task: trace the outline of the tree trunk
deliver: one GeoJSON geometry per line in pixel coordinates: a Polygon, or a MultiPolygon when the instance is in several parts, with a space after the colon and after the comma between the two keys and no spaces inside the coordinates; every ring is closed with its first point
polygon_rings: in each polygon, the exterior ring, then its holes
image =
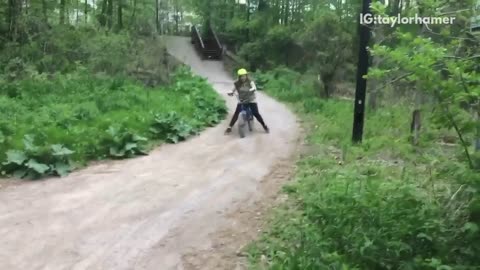
{"type": "Polygon", "coordinates": [[[17,21],[19,14],[18,1],[20,0],[9,0],[8,3],[7,20],[8,30],[9,36],[12,41],[16,41],[17,39],[18,28],[17,21]]]}
{"type": "Polygon", "coordinates": [[[79,21],[79,14],[80,4],[80,0],[77,0],[76,3],[76,25],[78,25],[79,21]]]}
{"type": "Polygon", "coordinates": [[[408,11],[410,8],[410,4],[411,0],[406,0],[405,7],[405,11],[408,11]]]}
{"type": "Polygon", "coordinates": [[[412,144],[414,145],[418,145],[420,135],[421,123],[421,114],[419,109],[415,109],[412,114],[411,128],[411,132],[412,144]]]}
{"type": "Polygon", "coordinates": [[[136,9],[137,4],[137,0],[133,0],[133,8],[131,17],[130,22],[130,26],[132,26],[135,19],[136,9]]]}
{"type": "Polygon", "coordinates": [[[275,11],[273,18],[275,22],[276,25],[282,23],[281,20],[282,7],[280,3],[280,0],[276,0],[275,2],[275,6],[274,13],[275,11]]]}
{"type": "Polygon", "coordinates": [[[70,20],[71,16],[70,17],[71,13],[70,15],[71,9],[70,11],[71,6],[68,3],[70,2],[66,2],[65,11],[66,16],[65,17],[65,22],[68,26],[70,24],[70,20]]]}
{"type": "Polygon", "coordinates": [[[123,29],[123,2],[124,1],[120,0],[118,2],[118,8],[117,13],[118,19],[117,24],[118,22],[118,28],[119,30],[123,29]]]}
{"type": "Polygon", "coordinates": [[[107,25],[108,29],[111,29],[113,24],[113,0],[108,0],[107,9],[107,25]]]}
{"type": "MultiPolygon", "coordinates": [[[[167,34],[171,33],[170,32],[170,26],[169,21],[170,15],[169,8],[169,1],[167,0],[165,2],[165,9],[164,9],[166,12],[165,17],[162,16],[162,22],[161,20],[162,28],[162,33],[167,34]],[[166,19],[166,28],[164,25],[166,19]]],[[[208,21],[208,16],[207,19],[208,21]]]]}
{"type": "Polygon", "coordinates": [[[88,20],[88,0],[85,0],[84,5],[84,10],[85,24],[87,24],[88,20]]]}
{"type": "MultiPolygon", "coordinates": [[[[376,110],[378,107],[378,93],[376,89],[374,88],[373,88],[371,92],[370,91],[369,100],[369,104],[368,104],[370,109],[372,110],[376,110]]],[[[377,84],[372,82],[371,85],[373,84],[373,86],[376,87],[377,84]]]]}
{"type": "MultiPolygon", "coordinates": [[[[248,25],[249,25],[250,19],[250,0],[247,0],[246,3],[247,3],[246,8],[246,12],[247,18],[246,16],[247,24],[248,25]]],[[[250,32],[248,26],[246,29],[246,41],[248,42],[250,39],[250,32]]]]}
{"type": "Polygon", "coordinates": [[[290,0],[285,0],[284,17],[284,25],[288,25],[289,19],[290,13],[289,15],[290,7],[290,0]]]}
{"type": "MultiPolygon", "coordinates": [[[[368,105],[371,110],[376,110],[378,106],[379,89],[377,89],[379,84],[379,80],[373,79],[370,84],[368,88],[370,88],[369,95],[369,100],[367,105],[368,105]]],[[[385,35],[383,29],[384,31],[384,26],[380,25],[376,27],[376,32],[375,43],[379,43],[383,40],[385,35]]],[[[378,56],[374,56],[372,62],[372,66],[373,68],[377,68],[381,65],[381,60],[378,56]]]]}
{"type": "Polygon", "coordinates": [[[324,88],[325,94],[324,92],[324,97],[328,99],[331,97],[334,91],[333,82],[331,80],[327,80],[325,83],[324,88]]]}
{"type": "Polygon", "coordinates": [[[174,13],[175,23],[175,29],[177,35],[179,31],[179,17],[178,13],[179,15],[178,8],[178,0],[175,0],[174,9],[175,15],[174,13]]]}
{"type": "Polygon", "coordinates": [[[107,10],[107,5],[109,0],[103,0],[102,5],[101,16],[100,14],[99,22],[102,27],[104,27],[106,26],[107,10]]]}
{"type": "Polygon", "coordinates": [[[66,4],[66,0],[60,0],[60,23],[61,25],[65,24],[65,20],[66,4]]]}
{"type": "Polygon", "coordinates": [[[155,16],[156,27],[157,33],[161,33],[160,30],[159,12],[159,0],[155,0],[155,10],[156,18],[155,16]]]}
{"type": "Polygon", "coordinates": [[[42,7],[43,19],[46,24],[48,24],[48,12],[47,14],[48,9],[46,0],[42,0],[42,7]]]}
{"type": "Polygon", "coordinates": [[[400,10],[400,5],[399,7],[400,1],[401,0],[395,0],[391,2],[390,14],[393,16],[394,16],[398,14],[400,10]]]}

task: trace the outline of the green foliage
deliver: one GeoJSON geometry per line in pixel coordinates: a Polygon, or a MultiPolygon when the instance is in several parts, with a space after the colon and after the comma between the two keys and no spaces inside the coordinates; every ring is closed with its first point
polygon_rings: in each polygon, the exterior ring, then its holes
{"type": "Polygon", "coordinates": [[[313,87],[314,87],[313,82],[314,78],[310,74],[301,75],[299,73],[285,67],[279,67],[265,73],[259,72],[255,74],[258,84],[267,92],[271,94],[280,100],[293,103],[308,103],[313,101],[304,96],[316,96],[313,87]]]}
{"type": "Polygon", "coordinates": [[[108,153],[110,157],[117,158],[129,158],[138,155],[142,154],[143,155],[147,154],[145,151],[144,145],[147,140],[147,138],[142,137],[129,131],[124,128],[112,126],[107,130],[108,135],[101,144],[109,149],[108,153]]]}
{"type": "MultiPolygon", "coordinates": [[[[355,50],[356,27],[351,26],[356,24],[359,7],[359,2],[304,0],[272,0],[248,1],[250,7],[231,1],[210,0],[212,1],[193,1],[196,9],[205,21],[213,22],[214,27],[224,43],[228,44],[228,49],[247,61],[250,69],[272,69],[280,65],[285,65],[302,72],[310,69],[315,74],[320,74],[330,91],[334,91],[330,84],[342,77],[339,73],[352,65],[357,59],[351,56],[355,50]]],[[[353,79],[352,75],[347,79],[353,79]]]]}
{"type": "Polygon", "coordinates": [[[116,76],[127,76],[143,80],[156,80],[155,85],[169,82],[168,74],[170,69],[175,67],[175,63],[165,52],[165,48],[160,42],[150,41],[127,32],[115,34],[98,31],[90,27],[71,28],[67,27],[54,27],[34,36],[30,42],[20,44],[14,43],[7,43],[4,49],[0,51],[0,66],[5,68],[0,69],[0,74],[4,73],[4,77],[11,81],[29,78],[39,74],[62,73],[69,73],[84,67],[90,72],[101,73],[116,76]]]}
{"type": "MultiPolygon", "coordinates": [[[[415,35],[408,31],[398,30],[393,36],[397,41],[394,46],[376,45],[373,50],[374,55],[383,59],[384,63],[381,67],[373,69],[368,77],[376,79],[389,79],[414,85],[417,89],[435,98],[435,108],[432,117],[435,123],[444,128],[454,129],[463,145],[465,154],[471,167],[475,166],[470,154],[470,142],[480,136],[479,122],[475,115],[479,110],[478,106],[480,95],[480,77],[478,65],[479,40],[464,41],[460,39],[443,39],[415,35]]],[[[453,26],[446,27],[447,31],[454,31],[453,26]]]]}
{"type": "Polygon", "coordinates": [[[156,115],[154,122],[149,130],[158,138],[164,140],[170,143],[177,143],[184,140],[189,136],[198,133],[198,130],[190,125],[180,118],[176,112],[170,112],[164,115],[156,115]]]}
{"type": "Polygon", "coordinates": [[[22,178],[36,179],[44,175],[54,175],[63,176],[67,174],[72,168],[70,157],[74,152],[62,145],[58,144],[50,145],[36,145],[33,135],[25,135],[23,142],[23,150],[8,150],[6,153],[6,159],[2,164],[2,169],[7,173],[12,173],[15,177],[22,178]]]}
{"type": "MultiPolygon", "coordinates": [[[[476,256],[480,247],[474,242],[480,236],[476,225],[467,221],[465,217],[466,211],[464,206],[457,207],[467,202],[471,192],[465,192],[461,198],[455,198],[455,207],[450,207],[452,193],[446,192],[441,185],[429,182],[431,180],[418,181],[413,174],[408,173],[402,177],[402,168],[353,162],[343,167],[336,165],[334,160],[325,162],[325,157],[310,157],[300,162],[298,170],[300,174],[296,184],[287,188],[300,209],[287,214],[283,213],[282,218],[276,219],[271,230],[253,255],[257,256],[262,253],[269,256],[271,263],[271,269],[341,269],[342,264],[351,269],[437,269],[441,266],[445,269],[475,269],[479,262],[476,256]]],[[[408,167],[414,173],[419,173],[412,167],[408,167]]]]}
{"type": "Polygon", "coordinates": [[[267,93],[288,103],[306,120],[308,133],[307,142],[309,148],[297,165],[295,182],[284,187],[290,198],[273,216],[269,228],[256,243],[248,248],[253,269],[451,269],[470,270],[477,269],[480,262],[477,255],[480,251],[480,234],[478,222],[480,218],[479,188],[480,176],[461,160],[452,159],[451,152],[433,143],[439,136],[435,122],[424,122],[424,129],[432,132],[432,143],[426,143],[420,148],[413,149],[408,140],[409,126],[408,108],[401,105],[380,109],[367,115],[365,137],[363,145],[351,145],[350,135],[353,110],[350,102],[320,99],[314,92],[296,84],[290,89],[283,78],[295,81],[295,76],[301,76],[283,69],[255,75],[263,83],[267,93]],[[301,98],[285,94],[286,88],[300,94],[301,98]]]}
{"type": "MultiPolygon", "coordinates": [[[[351,29],[349,29],[342,25],[340,18],[332,12],[327,12],[311,23],[304,33],[299,34],[301,43],[305,53],[305,59],[308,59],[311,64],[310,68],[319,74],[323,83],[330,86],[341,69],[345,70],[353,57],[353,47],[354,41],[351,29]]],[[[324,96],[329,97],[332,93],[333,89],[328,89],[324,96]]]]}
{"type": "MultiPolygon", "coordinates": [[[[227,110],[224,102],[205,80],[192,75],[187,69],[181,69],[173,78],[173,83],[166,87],[158,87],[147,89],[142,85],[127,78],[93,75],[80,68],[75,72],[63,75],[55,75],[50,78],[42,76],[10,82],[0,85],[0,156],[1,170],[8,174],[12,174],[20,169],[35,176],[55,174],[65,174],[67,170],[59,164],[55,165],[59,161],[66,162],[66,156],[54,155],[53,145],[61,145],[75,152],[68,154],[68,159],[81,164],[88,161],[110,157],[117,158],[131,157],[145,152],[148,142],[154,143],[158,140],[178,141],[198,132],[204,128],[217,123],[225,117],[227,110]],[[37,142],[43,142],[38,151],[26,150],[22,138],[28,134],[34,135],[37,142]],[[168,134],[152,133],[150,128],[159,128],[159,122],[171,125],[168,134]],[[19,162],[6,154],[9,150],[22,151],[27,158],[19,162]],[[42,166],[37,166],[33,161],[50,167],[46,172],[42,166]],[[11,88],[16,90],[15,97],[10,97],[11,88]]],[[[61,151],[55,146],[57,153],[61,151]]]]}

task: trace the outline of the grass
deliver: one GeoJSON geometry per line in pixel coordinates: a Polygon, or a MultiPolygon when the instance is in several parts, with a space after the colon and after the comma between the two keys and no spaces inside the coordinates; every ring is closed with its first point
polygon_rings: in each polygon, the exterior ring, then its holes
{"type": "Polygon", "coordinates": [[[112,158],[125,158],[146,154],[151,147],[160,143],[176,143],[198,133],[206,127],[217,124],[227,113],[225,104],[206,81],[192,75],[188,70],[181,68],[175,73],[178,62],[168,55],[164,45],[154,36],[147,37],[130,32],[110,33],[87,26],[77,28],[67,27],[45,28],[42,35],[34,35],[29,42],[22,43],[8,42],[0,46],[0,140],[0,176],[12,176],[24,178],[40,178],[47,175],[65,175],[73,169],[86,165],[88,161],[112,158]]]}
{"type": "Polygon", "coordinates": [[[45,174],[58,174],[54,169],[57,159],[53,158],[56,154],[50,151],[53,145],[59,145],[69,150],[68,157],[64,157],[62,166],[84,165],[88,161],[109,158],[123,158],[145,153],[149,144],[156,144],[160,142],[177,142],[197,133],[204,128],[218,123],[226,114],[225,104],[206,81],[192,75],[186,70],[182,69],[175,75],[172,85],[147,88],[137,82],[120,76],[116,77],[93,75],[83,69],[64,75],[56,75],[49,79],[43,76],[30,79],[20,80],[0,86],[0,158],[3,174],[12,174],[36,178],[45,174]],[[52,169],[45,170],[46,166],[52,169]]]}
{"type": "Polygon", "coordinates": [[[268,229],[261,238],[249,247],[251,269],[366,269],[478,269],[480,262],[477,255],[480,251],[480,237],[478,223],[474,216],[475,211],[472,207],[478,199],[477,184],[480,176],[467,168],[466,164],[456,157],[461,157],[461,149],[455,149],[453,154],[437,145],[436,140],[444,131],[436,129],[426,118],[424,131],[420,147],[413,147],[409,142],[409,108],[402,105],[386,107],[367,114],[364,141],[360,146],[351,144],[352,103],[338,100],[321,100],[305,76],[295,88],[289,85],[302,77],[298,74],[284,70],[279,70],[257,76],[269,95],[289,104],[306,123],[308,132],[307,143],[314,149],[298,161],[295,179],[283,189],[289,196],[288,202],[274,211],[268,229]]]}

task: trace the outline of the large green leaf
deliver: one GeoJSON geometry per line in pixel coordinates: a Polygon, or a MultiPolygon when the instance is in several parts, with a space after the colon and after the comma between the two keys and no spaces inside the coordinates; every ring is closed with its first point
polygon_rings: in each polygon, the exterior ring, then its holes
{"type": "Polygon", "coordinates": [[[25,177],[27,173],[27,170],[25,169],[19,169],[17,170],[13,173],[13,177],[17,178],[21,178],[20,179],[25,177]]]}
{"type": "Polygon", "coordinates": [[[136,142],[141,141],[148,141],[148,139],[144,137],[134,134],[133,136],[133,140],[136,142]]]}
{"type": "Polygon", "coordinates": [[[57,162],[54,167],[54,169],[58,175],[62,177],[67,175],[71,170],[71,166],[67,163],[63,162],[57,162]]]}
{"type": "Polygon", "coordinates": [[[127,143],[124,148],[125,148],[126,151],[129,151],[134,149],[138,147],[137,143],[127,143]]]}
{"type": "Polygon", "coordinates": [[[179,139],[177,135],[175,134],[169,134],[166,140],[167,142],[175,144],[179,142],[179,139]]]}
{"type": "Polygon", "coordinates": [[[158,134],[157,135],[161,133],[156,127],[153,127],[149,128],[149,131],[154,134],[158,134]]]}
{"type": "Polygon", "coordinates": [[[7,151],[7,161],[3,163],[5,164],[3,165],[12,164],[16,164],[21,166],[26,160],[27,162],[27,157],[23,151],[15,150],[11,150],[7,151]]]}
{"type": "Polygon", "coordinates": [[[70,155],[74,153],[75,152],[67,148],[62,145],[58,144],[56,144],[51,146],[53,153],[54,156],[66,156],[70,155]]]}
{"type": "Polygon", "coordinates": [[[39,149],[38,148],[34,143],[34,136],[28,134],[24,136],[24,140],[23,140],[25,147],[26,150],[30,152],[35,152],[39,149]]]}
{"type": "Polygon", "coordinates": [[[107,129],[107,133],[113,137],[115,137],[119,134],[119,130],[116,128],[112,126],[111,126],[107,129]]]}
{"type": "Polygon", "coordinates": [[[30,159],[26,164],[27,167],[35,171],[40,174],[45,174],[50,168],[48,165],[40,163],[34,159],[30,159]]]}
{"type": "Polygon", "coordinates": [[[112,146],[109,151],[110,155],[116,157],[124,157],[125,155],[125,150],[123,149],[119,149],[118,147],[114,147],[112,146]]]}

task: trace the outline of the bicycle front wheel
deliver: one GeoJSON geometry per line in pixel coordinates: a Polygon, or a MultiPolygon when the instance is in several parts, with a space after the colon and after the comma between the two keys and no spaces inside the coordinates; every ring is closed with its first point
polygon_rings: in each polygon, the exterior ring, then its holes
{"type": "Polygon", "coordinates": [[[238,124],[239,136],[242,138],[246,137],[245,136],[245,129],[248,122],[247,120],[247,116],[245,112],[242,112],[240,115],[238,124]]]}

